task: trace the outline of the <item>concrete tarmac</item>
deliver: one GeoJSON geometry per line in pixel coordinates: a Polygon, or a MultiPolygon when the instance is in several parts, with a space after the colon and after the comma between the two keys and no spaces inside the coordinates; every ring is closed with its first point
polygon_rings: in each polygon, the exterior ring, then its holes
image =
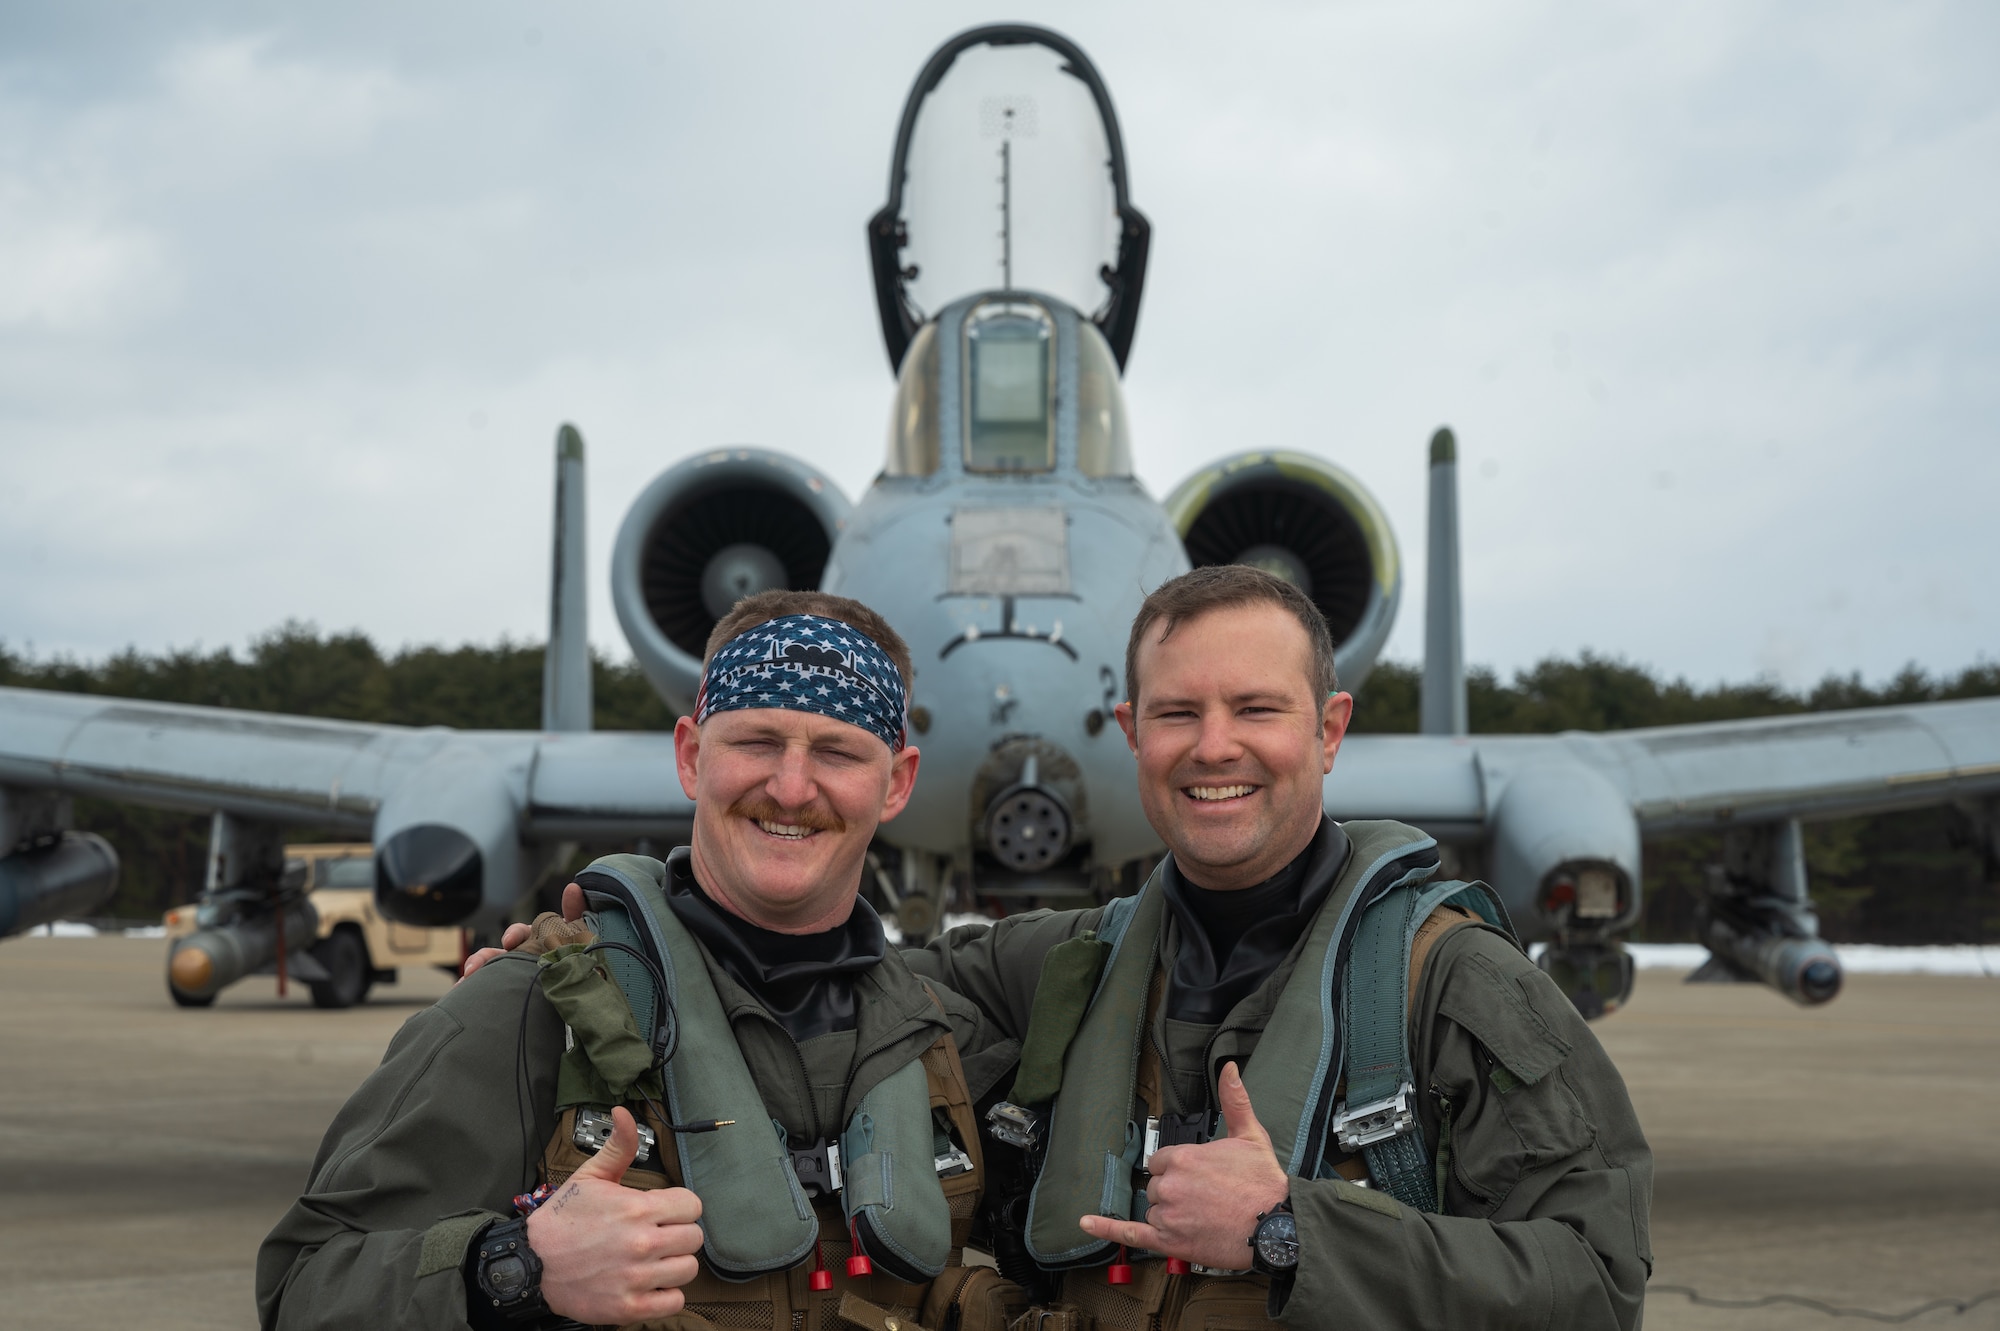
{"type": "MultiPolygon", "coordinates": [[[[1830,1007],[1804,1011],[1759,986],[1682,986],[1673,972],[1647,971],[1632,1004],[1595,1028],[1624,1071],[1656,1153],[1658,1172],[1651,1234],[1657,1264],[1645,1319],[1651,1328],[1758,1331],[1831,1328],[2000,1290],[2000,979],[1859,975],[1830,1007]]],[[[174,1008],[163,990],[164,944],[156,940],[25,938],[0,946],[0,1327],[14,1328],[252,1328],[255,1248],[302,1184],[325,1126],[405,1018],[449,987],[447,975],[414,970],[346,1013],[313,1010],[299,985],[281,1002],[270,978],[242,982],[206,1011],[174,1008]]],[[[1965,1312],[1939,1305],[1904,1323],[1915,1327],[2000,1328],[2000,1294],[1965,1312]]]]}

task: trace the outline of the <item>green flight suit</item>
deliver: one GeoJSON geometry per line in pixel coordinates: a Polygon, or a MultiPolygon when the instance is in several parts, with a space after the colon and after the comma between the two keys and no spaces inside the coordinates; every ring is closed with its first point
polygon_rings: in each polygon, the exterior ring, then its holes
{"type": "MultiPolygon", "coordinates": [[[[1425,1214],[1339,1178],[1292,1180],[1302,1258],[1280,1319],[1302,1331],[1339,1327],[1632,1328],[1639,1325],[1651,1259],[1647,1228],[1651,1189],[1651,1155],[1617,1070],[1565,996],[1502,933],[1470,922],[1446,932],[1429,954],[1410,1008],[1411,1049],[1423,1136],[1433,1162],[1439,1162],[1441,1120],[1450,1122],[1439,1214],[1425,1214]]],[[[1015,916],[991,927],[954,930],[922,952],[904,952],[912,967],[978,1004],[1011,1037],[1025,1034],[1047,951],[1099,923],[1100,910],[1015,916]]],[[[1153,1040],[1166,1053],[1163,1083],[1184,1103],[1214,1105],[1214,1074],[1225,1060],[1250,1058],[1280,996],[1299,963],[1304,931],[1290,954],[1214,1028],[1196,1028],[1153,1014],[1153,1040]]],[[[1180,926],[1169,913],[1155,963],[1171,977],[1180,945],[1180,926]]],[[[1343,902],[1331,892],[1319,910],[1338,910],[1343,902]]],[[[1103,1281],[1094,1268],[1065,1278],[1103,1281]]]]}
{"type": "MultiPolygon", "coordinates": [[[[260,1324],[268,1329],[371,1327],[381,1331],[439,1331],[466,1327],[462,1266],[471,1238],[486,1222],[512,1213],[511,1198],[536,1186],[536,1165],[554,1129],[557,1071],[564,1044],[564,1025],[538,990],[533,959],[505,958],[488,965],[403,1025],[374,1071],[335,1118],[315,1159],[305,1191],[261,1246],[256,1279],[260,1324]]],[[[853,981],[862,1027],[876,1033],[857,1061],[857,1031],[837,1032],[797,1042],[703,949],[709,972],[766,1109],[798,1141],[840,1131],[859,1103],[885,1076],[912,1061],[949,1027],[959,1046],[971,1092],[983,1096],[1013,1065],[1019,1045],[998,1033],[972,1006],[939,989],[940,1010],[894,952],[853,981]]]]}

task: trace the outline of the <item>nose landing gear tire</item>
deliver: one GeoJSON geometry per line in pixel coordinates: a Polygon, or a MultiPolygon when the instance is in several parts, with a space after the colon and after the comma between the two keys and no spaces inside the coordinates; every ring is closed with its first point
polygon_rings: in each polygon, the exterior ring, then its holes
{"type": "Polygon", "coordinates": [[[936,902],[927,895],[909,895],[902,899],[896,912],[896,922],[904,937],[906,946],[919,946],[935,935],[939,921],[936,902]]]}

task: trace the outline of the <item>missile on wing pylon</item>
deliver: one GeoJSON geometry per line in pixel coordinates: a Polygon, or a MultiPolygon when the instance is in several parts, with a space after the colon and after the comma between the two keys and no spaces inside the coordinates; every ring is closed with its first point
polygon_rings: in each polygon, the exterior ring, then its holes
{"type": "Polygon", "coordinates": [[[1699,940],[1711,950],[1712,958],[1688,978],[1692,981],[1751,979],[1765,984],[1808,1007],[1824,1003],[1837,995],[1844,979],[1841,964],[1832,946],[1818,936],[1795,933],[1784,910],[1757,912],[1754,902],[1710,896],[1702,903],[1697,924],[1699,940]]]}
{"type": "Polygon", "coordinates": [[[1842,986],[1843,968],[1832,946],[1818,936],[1818,922],[1810,903],[1802,829],[1796,818],[1760,827],[1735,829],[1724,835],[1723,862],[1711,866],[1700,887],[1696,923],[1697,935],[1712,957],[1688,977],[1689,982],[1757,981],[1768,985],[1803,1005],[1817,1005],[1835,998],[1842,986]]]}
{"type": "Polygon", "coordinates": [[[0,938],[53,921],[87,915],[108,900],[116,887],[120,861],[115,851],[103,838],[91,833],[67,831],[43,844],[0,858],[0,938]]]}
{"type": "MultiPolygon", "coordinates": [[[[276,914],[268,904],[269,896],[229,893],[203,903],[196,932],[171,943],[167,964],[169,993],[180,1006],[207,1006],[224,987],[275,964],[278,947],[276,914]]],[[[294,896],[284,904],[285,944],[290,976],[307,982],[327,980],[326,969],[307,950],[317,941],[319,918],[315,907],[302,896],[294,896]]]]}

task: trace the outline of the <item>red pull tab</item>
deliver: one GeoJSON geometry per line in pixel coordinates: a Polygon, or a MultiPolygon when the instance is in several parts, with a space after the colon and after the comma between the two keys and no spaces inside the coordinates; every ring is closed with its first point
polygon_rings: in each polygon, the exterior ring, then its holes
{"type": "Polygon", "coordinates": [[[1170,1257],[1166,1259],[1166,1270],[1169,1275],[1185,1275],[1190,1273],[1190,1265],[1186,1260],[1170,1257]]]}
{"type": "Polygon", "coordinates": [[[814,1292],[824,1292],[833,1289],[833,1279],[830,1272],[824,1266],[821,1243],[816,1239],[814,1247],[814,1261],[813,1268],[809,1276],[809,1289],[814,1292]]]}
{"type": "Polygon", "coordinates": [[[1128,1285],[1132,1282],[1133,1271],[1128,1259],[1127,1248],[1123,1245],[1119,1245],[1117,1260],[1106,1268],[1107,1283],[1111,1285],[1128,1285]]]}
{"type": "Polygon", "coordinates": [[[864,1254],[861,1241],[858,1234],[858,1223],[850,1218],[849,1226],[852,1254],[845,1265],[847,1274],[851,1279],[873,1274],[872,1261],[864,1254]]]}

